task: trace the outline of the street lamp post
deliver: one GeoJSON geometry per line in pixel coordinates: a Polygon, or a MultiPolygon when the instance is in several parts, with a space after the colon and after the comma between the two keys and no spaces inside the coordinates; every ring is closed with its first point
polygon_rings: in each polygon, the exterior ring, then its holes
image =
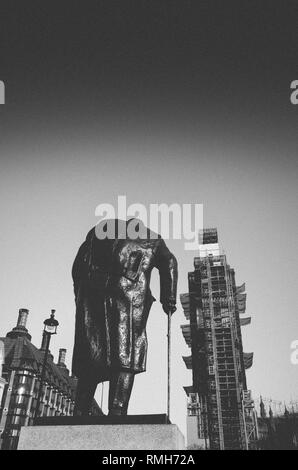
{"type": "Polygon", "coordinates": [[[45,376],[47,362],[48,356],[49,351],[50,339],[52,335],[57,333],[57,328],[59,324],[55,317],[55,310],[51,310],[51,314],[50,318],[46,319],[44,322],[44,333],[46,340],[44,357],[43,362],[41,375],[38,394],[36,406],[35,410],[34,419],[38,418],[41,400],[43,389],[43,384],[45,376]]]}

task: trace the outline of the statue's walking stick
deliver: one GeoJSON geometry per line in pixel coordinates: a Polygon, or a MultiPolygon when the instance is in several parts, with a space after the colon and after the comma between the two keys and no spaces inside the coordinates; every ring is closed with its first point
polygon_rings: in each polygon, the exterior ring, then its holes
{"type": "Polygon", "coordinates": [[[167,353],[168,357],[167,366],[168,371],[167,382],[167,414],[169,422],[170,420],[170,389],[171,369],[171,313],[173,312],[169,312],[168,315],[168,323],[167,344],[167,353]]]}

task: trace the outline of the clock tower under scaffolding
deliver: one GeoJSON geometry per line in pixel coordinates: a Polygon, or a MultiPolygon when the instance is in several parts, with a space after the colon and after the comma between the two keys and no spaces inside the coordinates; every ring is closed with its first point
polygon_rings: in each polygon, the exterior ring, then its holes
{"type": "Polygon", "coordinates": [[[184,389],[188,397],[188,417],[193,420],[196,414],[198,443],[203,443],[205,448],[214,449],[249,449],[254,447],[258,437],[256,414],[251,394],[247,387],[245,370],[252,366],[253,353],[243,353],[241,327],[250,323],[251,317],[239,318],[246,311],[246,301],[245,284],[236,287],[234,271],[227,262],[226,255],[221,253],[218,243],[217,228],[203,229],[200,235],[199,256],[194,258],[194,271],[188,274],[189,292],[180,296],[183,309],[188,323],[181,327],[186,343],[191,349],[191,355],[183,358],[187,368],[192,369],[193,385],[184,389]]]}

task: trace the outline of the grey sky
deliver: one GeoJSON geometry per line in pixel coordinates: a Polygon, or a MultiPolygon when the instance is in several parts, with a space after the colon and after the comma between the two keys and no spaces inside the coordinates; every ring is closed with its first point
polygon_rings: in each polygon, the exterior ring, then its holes
{"type": "MultiPolygon", "coordinates": [[[[44,138],[27,142],[25,147],[12,141],[2,161],[1,182],[1,267],[0,278],[2,306],[1,333],[5,333],[16,323],[18,307],[29,307],[30,313],[28,325],[35,344],[40,344],[42,323],[52,307],[57,309],[57,317],[60,322],[59,335],[52,340],[52,351],[57,355],[58,347],[66,347],[68,351],[67,361],[70,366],[74,331],[74,305],[70,272],[73,259],[88,230],[97,222],[93,212],[99,203],[108,202],[116,205],[118,194],[127,194],[127,203],[140,202],[148,205],[153,202],[204,203],[204,226],[217,226],[221,243],[231,264],[235,269],[238,284],[246,281],[248,297],[247,310],[252,316],[252,325],[243,329],[244,350],[255,352],[254,366],[248,373],[248,385],[255,393],[287,400],[296,395],[297,368],[290,364],[290,341],[298,339],[297,324],[297,256],[296,243],[297,223],[297,167],[291,143],[280,139],[267,146],[256,139],[251,145],[235,142],[217,145],[212,138],[207,146],[207,136],[184,139],[183,132],[173,136],[170,144],[159,135],[151,134],[145,143],[126,133],[122,146],[120,140],[114,143],[95,134],[84,141],[81,134],[75,139],[60,143],[55,135],[49,135],[43,146],[44,138]]],[[[130,413],[163,412],[166,406],[166,317],[157,302],[151,310],[148,327],[149,345],[148,372],[138,377],[131,402],[130,413]]],[[[185,417],[185,397],[181,387],[191,383],[191,373],[186,371],[180,355],[189,353],[180,331],[180,324],[185,323],[180,305],[173,321],[173,418],[183,429],[185,417]]],[[[192,269],[192,260],[196,253],[184,251],[182,241],[168,241],[169,245],[176,255],[179,263],[179,294],[187,290],[187,272],[192,269]]],[[[158,279],[156,273],[151,281],[154,295],[159,296],[158,279]]],[[[230,139],[236,140],[233,132],[230,139]]]]}

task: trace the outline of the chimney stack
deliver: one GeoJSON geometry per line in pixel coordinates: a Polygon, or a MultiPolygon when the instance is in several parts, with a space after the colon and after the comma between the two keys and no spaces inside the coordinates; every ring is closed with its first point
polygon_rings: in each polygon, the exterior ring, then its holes
{"type": "Polygon", "coordinates": [[[68,351],[64,348],[60,348],[59,351],[59,356],[57,365],[60,367],[66,368],[65,360],[66,356],[66,351],[68,351]]]}
{"type": "Polygon", "coordinates": [[[21,336],[26,337],[29,341],[31,340],[31,336],[28,332],[26,326],[29,313],[29,310],[25,308],[21,308],[20,310],[19,308],[19,313],[16,327],[13,328],[6,336],[10,338],[14,338],[21,337],[21,336]]]}
{"type": "Polygon", "coordinates": [[[24,328],[26,329],[27,320],[28,318],[29,310],[24,308],[20,308],[22,309],[19,309],[19,314],[17,323],[17,327],[20,328],[24,328]]]}

